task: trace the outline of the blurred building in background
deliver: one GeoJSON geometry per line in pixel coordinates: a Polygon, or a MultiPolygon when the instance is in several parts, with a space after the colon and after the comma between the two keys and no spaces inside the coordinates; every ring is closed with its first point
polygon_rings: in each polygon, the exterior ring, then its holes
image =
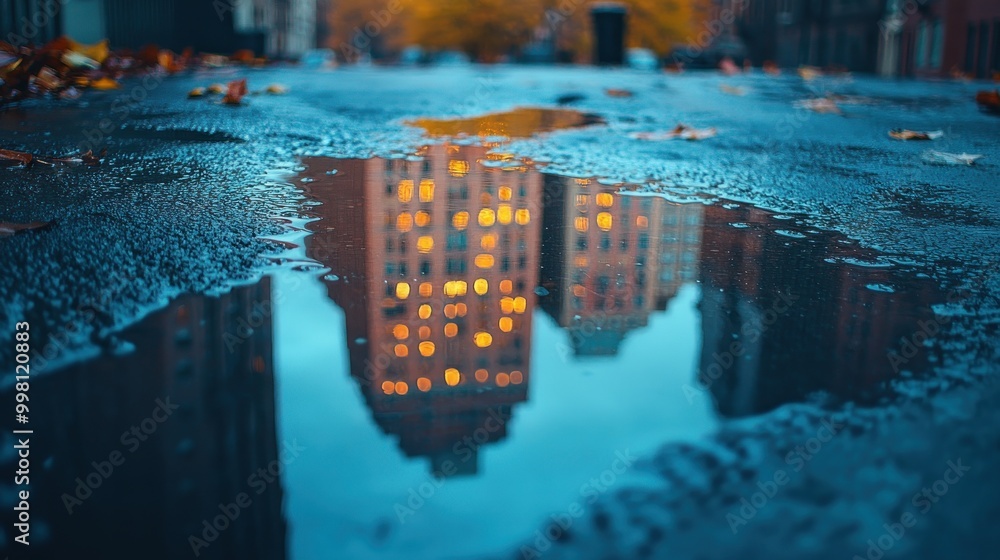
{"type": "Polygon", "coordinates": [[[768,60],[785,67],[808,65],[824,67],[837,67],[864,72],[875,72],[878,52],[879,22],[885,13],[885,0],[807,0],[803,1],[781,0],[760,0],[746,3],[738,24],[742,36],[748,47],[751,60],[758,66],[768,60]]]}
{"type": "Polygon", "coordinates": [[[785,67],[804,65],[839,68],[862,72],[877,72],[884,76],[944,76],[959,73],[978,78],[990,78],[1000,70],[1000,1],[988,0],[757,0],[743,3],[737,26],[755,64],[771,61],[785,67]]]}
{"type": "Polygon", "coordinates": [[[318,0],[0,0],[0,28],[2,39],[13,43],[44,43],[64,34],[80,42],[89,43],[108,38],[113,48],[138,48],[152,44],[177,51],[190,47],[200,52],[228,54],[240,49],[252,49],[256,55],[274,58],[295,58],[316,46],[318,0]],[[24,41],[8,41],[11,32],[24,41]]]}
{"type": "Polygon", "coordinates": [[[883,42],[880,54],[880,73],[884,75],[929,76],[963,75],[981,79],[992,79],[1000,70],[1000,3],[995,0],[927,0],[908,3],[896,0],[890,2],[882,24],[883,42]]]}

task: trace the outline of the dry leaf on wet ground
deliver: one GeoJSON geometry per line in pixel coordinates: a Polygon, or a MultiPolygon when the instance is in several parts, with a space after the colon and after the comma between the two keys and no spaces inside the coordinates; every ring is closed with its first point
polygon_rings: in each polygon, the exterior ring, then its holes
{"type": "Polygon", "coordinates": [[[24,223],[0,222],[0,237],[10,236],[28,231],[37,230],[42,230],[51,227],[55,222],[53,221],[47,222],[35,221],[37,222],[24,223]]]}
{"type": "Polygon", "coordinates": [[[940,130],[934,131],[916,131],[905,129],[894,129],[889,131],[889,136],[894,139],[906,141],[909,140],[933,140],[944,136],[944,132],[940,130]]]}

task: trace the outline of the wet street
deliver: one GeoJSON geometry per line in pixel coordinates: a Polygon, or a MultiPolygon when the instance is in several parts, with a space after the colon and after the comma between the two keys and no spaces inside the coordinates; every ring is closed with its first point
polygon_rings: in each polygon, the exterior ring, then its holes
{"type": "MultiPolygon", "coordinates": [[[[76,101],[38,101],[0,114],[0,148],[55,155],[108,149],[100,166],[0,166],[0,223],[52,222],[46,228],[0,237],[0,330],[8,341],[24,321],[31,331],[32,558],[229,558],[292,559],[943,558],[960,545],[966,558],[992,558],[1000,540],[990,523],[999,517],[1000,292],[999,119],[976,110],[976,83],[879,81],[871,78],[657,73],[598,69],[471,66],[422,69],[222,69],[126,83],[121,91],[89,92],[76,101]],[[254,94],[239,108],[186,95],[193,88],[246,77],[254,94]],[[892,128],[944,132],[927,141],[891,139],[892,128]],[[982,155],[975,165],[953,164],[941,153],[982,155]],[[801,106],[820,97],[837,103],[833,114],[801,106]],[[288,87],[285,96],[262,92],[270,83],[288,87]]],[[[16,471],[15,442],[7,430],[0,465],[16,471]]],[[[14,345],[0,345],[0,363],[14,365],[14,345]]],[[[0,392],[13,404],[14,378],[7,376],[0,392]]],[[[5,489],[0,495],[8,513],[18,497],[5,489]]]]}

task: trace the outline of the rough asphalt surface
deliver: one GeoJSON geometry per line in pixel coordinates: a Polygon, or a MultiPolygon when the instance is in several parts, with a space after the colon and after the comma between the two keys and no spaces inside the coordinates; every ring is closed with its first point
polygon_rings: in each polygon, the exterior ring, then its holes
{"type": "MultiPolygon", "coordinates": [[[[725,424],[715,437],[696,447],[671,445],[640,461],[596,505],[562,531],[547,526],[497,557],[626,558],[993,558],[1000,539],[991,522],[1000,518],[998,406],[1000,295],[999,119],[980,113],[971,99],[984,84],[902,82],[831,78],[805,82],[793,75],[724,77],[713,73],[676,75],[574,68],[461,67],[436,69],[230,70],[127,84],[116,92],[90,92],[75,102],[40,102],[0,114],[0,147],[48,155],[107,146],[108,155],[100,167],[0,168],[0,222],[56,221],[54,228],[0,239],[0,338],[9,339],[15,321],[30,320],[53,346],[40,370],[73,358],[92,344],[115,345],[112,332],[180,293],[214,291],[255,278],[280,255],[281,247],[259,237],[282,232],[281,218],[300,215],[304,197],[289,180],[303,155],[350,157],[409,153],[426,140],[402,122],[409,117],[467,116],[522,106],[556,107],[560,96],[580,95],[568,106],[601,115],[608,124],[516,141],[509,149],[565,174],[634,182],[672,196],[724,197],[806,216],[816,227],[835,229],[899,262],[921,263],[949,289],[963,293],[962,304],[938,310],[954,320],[930,344],[944,351],[931,379],[898,381],[897,398],[878,407],[829,410],[810,404],[787,406],[762,417],[725,424]],[[185,96],[195,86],[246,76],[253,91],[275,82],[291,87],[286,96],[257,95],[237,109],[185,96]],[[679,124],[718,128],[718,136],[701,142],[635,140],[630,133],[666,131],[679,124]],[[828,93],[849,96],[839,116],[793,108],[796,101],[828,93]],[[787,454],[823,433],[824,422],[843,426],[796,470],[787,454]],[[931,165],[921,159],[927,150],[984,155],[975,166],[931,165]],[[945,131],[944,138],[930,142],[901,142],[887,137],[892,128],[945,131]],[[760,506],[741,510],[780,470],[790,478],[760,506]],[[947,493],[925,508],[920,492],[948,475],[947,493]],[[604,88],[628,88],[633,97],[609,98],[604,88]],[[747,88],[742,97],[720,91],[722,83],[747,88]],[[902,533],[893,526],[907,513],[916,521],[902,533]]],[[[6,364],[12,348],[2,347],[0,358],[6,364]]]]}

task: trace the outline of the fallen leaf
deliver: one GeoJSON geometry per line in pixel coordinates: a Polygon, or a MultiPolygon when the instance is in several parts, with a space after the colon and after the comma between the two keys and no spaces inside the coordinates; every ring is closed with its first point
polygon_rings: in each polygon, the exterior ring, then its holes
{"type": "Polygon", "coordinates": [[[0,161],[15,161],[25,166],[30,165],[33,160],[33,155],[23,152],[14,151],[10,150],[0,149],[0,161]]]}
{"type": "Polygon", "coordinates": [[[227,86],[227,90],[222,102],[229,105],[239,105],[242,103],[242,99],[247,93],[247,80],[245,79],[230,81],[227,86]]]}
{"type": "Polygon", "coordinates": [[[801,78],[806,81],[810,81],[822,76],[822,71],[815,67],[809,66],[800,66],[798,69],[798,73],[801,78]]]}
{"type": "Polygon", "coordinates": [[[906,129],[894,129],[889,131],[889,136],[892,138],[905,141],[910,140],[933,140],[942,137],[945,133],[942,131],[914,131],[906,129]]]}
{"type": "Polygon", "coordinates": [[[188,93],[188,98],[199,98],[204,96],[206,92],[206,88],[202,87],[197,87],[193,89],[188,93]]]}
{"type": "Polygon", "coordinates": [[[717,134],[717,128],[698,129],[682,124],[678,124],[675,128],[667,132],[641,132],[632,134],[631,137],[638,140],[655,141],[678,139],[693,141],[702,140],[713,137],[717,134]]]}
{"type": "Polygon", "coordinates": [[[99,90],[107,90],[118,89],[122,86],[117,81],[108,77],[103,77],[90,83],[90,87],[99,90]]]}
{"type": "Polygon", "coordinates": [[[36,157],[35,159],[41,163],[50,164],[58,163],[69,164],[81,164],[91,166],[95,166],[100,165],[102,159],[106,154],[107,150],[105,149],[98,155],[93,154],[92,150],[87,151],[68,156],[46,157],[36,157]]]}
{"type": "Polygon", "coordinates": [[[633,97],[634,93],[632,91],[624,89],[608,88],[604,91],[609,97],[626,98],[633,97]]]}
{"type": "Polygon", "coordinates": [[[222,84],[215,83],[217,84],[212,84],[207,88],[207,92],[211,94],[221,94],[225,93],[226,89],[222,84]]]}
{"type": "Polygon", "coordinates": [[[52,68],[48,67],[43,67],[38,73],[30,79],[30,83],[35,86],[44,91],[51,91],[60,88],[63,84],[63,82],[52,68]]]}
{"type": "Polygon", "coordinates": [[[975,98],[977,104],[981,110],[993,113],[1000,113],[1000,90],[993,91],[978,91],[975,98]]]}
{"type": "Polygon", "coordinates": [[[741,70],[730,57],[724,57],[719,63],[719,69],[723,74],[731,76],[738,74],[742,71],[741,70]]]}
{"type": "Polygon", "coordinates": [[[820,98],[801,100],[795,103],[795,108],[801,108],[808,109],[821,114],[843,114],[836,102],[832,99],[823,97],[825,98],[820,98]]]}
{"type": "Polygon", "coordinates": [[[282,95],[288,93],[289,88],[283,85],[279,84],[272,84],[267,87],[265,91],[270,94],[278,95],[282,95]]]}
{"type": "Polygon", "coordinates": [[[972,154],[964,153],[958,154],[929,150],[923,154],[922,158],[925,162],[933,164],[958,165],[974,165],[976,161],[985,156],[978,154],[972,154]]]}
{"type": "Polygon", "coordinates": [[[68,50],[81,55],[96,62],[98,66],[106,60],[110,54],[109,43],[108,39],[104,39],[91,45],[85,45],[67,38],[69,48],[68,50]]]}
{"type": "Polygon", "coordinates": [[[35,221],[37,222],[24,223],[0,222],[0,236],[10,236],[27,231],[47,229],[56,223],[54,221],[46,222],[35,221]]]}

